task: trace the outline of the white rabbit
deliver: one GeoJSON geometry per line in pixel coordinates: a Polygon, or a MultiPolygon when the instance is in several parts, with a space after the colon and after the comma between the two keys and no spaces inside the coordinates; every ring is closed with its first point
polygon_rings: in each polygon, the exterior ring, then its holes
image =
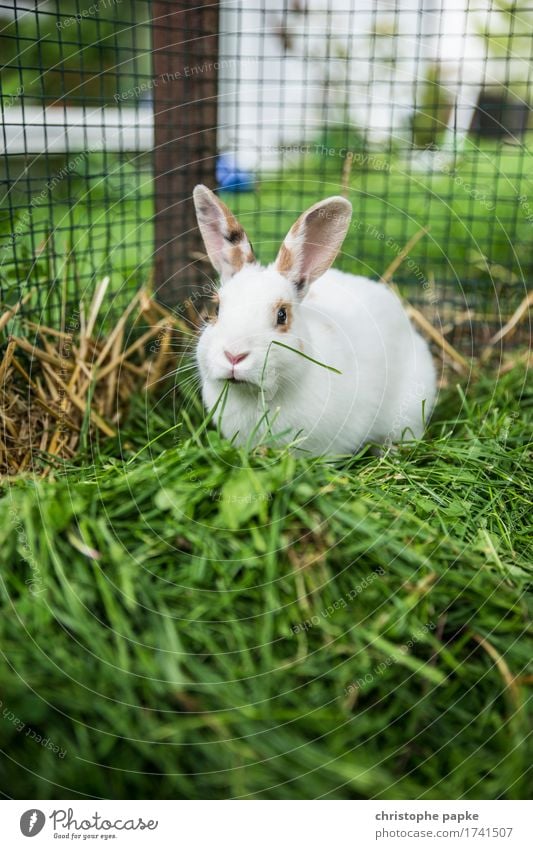
{"type": "Polygon", "coordinates": [[[435,370],[427,344],[414,330],[397,296],[384,284],[330,269],[345,237],[351,218],[351,203],[339,196],[318,202],[300,216],[287,235],[274,263],[264,268],[256,262],[247,235],[231,212],[206,186],[198,185],[193,192],[197,218],[210,261],[222,278],[218,296],[218,314],[203,330],[196,350],[205,406],[210,411],[222,397],[226,381],[230,381],[227,396],[218,404],[214,416],[224,435],[239,444],[257,444],[268,430],[283,443],[291,442],[314,455],[352,453],[366,442],[390,444],[405,439],[420,438],[436,396],[435,370]]]}

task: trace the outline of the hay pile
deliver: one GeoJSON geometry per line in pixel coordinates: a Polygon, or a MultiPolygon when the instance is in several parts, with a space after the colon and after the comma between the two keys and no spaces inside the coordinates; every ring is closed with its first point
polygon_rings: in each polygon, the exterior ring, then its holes
{"type": "Polygon", "coordinates": [[[7,335],[7,343],[0,348],[0,475],[16,475],[27,470],[45,475],[53,468],[72,458],[99,433],[104,437],[114,437],[127,409],[131,393],[138,391],[152,391],[176,363],[175,335],[192,337],[191,323],[168,312],[143,290],[139,291],[106,337],[96,332],[97,320],[109,283],[107,276],[99,283],[87,312],[80,306],[74,329],[59,330],[34,323],[19,316],[22,302],[0,314],[0,334],[7,335]],[[17,325],[18,333],[8,331],[17,325]]]}

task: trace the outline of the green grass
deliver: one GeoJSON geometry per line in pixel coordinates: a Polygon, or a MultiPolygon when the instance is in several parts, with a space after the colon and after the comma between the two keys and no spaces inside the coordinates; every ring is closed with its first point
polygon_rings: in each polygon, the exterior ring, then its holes
{"type": "MultiPolygon", "coordinates": [[[[494,312],[497,293],[502,311],[510,314],[522,296],[532,270],[531,245],[533,238],[533,159],[530,135],[521,147],[501,143],[469,141],[454,165],[442,159],[440,170],[417,169],[398,152],[389,156],[376,150],[357,151],[357,144],[337,133],[325,141],[327,149],[337,151],[352,146],[360,159],[354,159],[348,192],[355,214],[337,264],[346,270],[378,278],[417,231],[426,226],[429,230],[394,276],[412,302],[432,299],[439,309],[449,303],[463,310],[466,304],[480,313],[494,312]],[[434,278],[430,291],[423,286],[434,278]]],[[[148,161],[138,156],[128,160],[96,154],[72,156],[69,164],[57,159],[48,165],[53,174],[66,174],[49,194],[40,195],[41,183],[35,186],[31,218],[20,197],[13,223],[7,209],[0,216],[0,231],[6,236],[16,228],[18,265],[10,265],[10,249],[6,248],[0,263],[0,285],[10,303],[34,285],[40,294],[41,321],[53,324],[64,292],[71,303],[74,291],[90,302],[96,279],[110,273],[116,300],[107,302],[109,320],[123,308],[137,288],[148,280],[153,262],[153,184],[148,161]],[[38,252],[48,238],[48,256],[38,252]],[[29,228],[35,232],[32,244],[29,228]]],[[[263,174],[254,193],[223,193],[224,200],[236,211],[248,231],[259,259],[265,263],[273,259],[285,234],[301,211],[319,199],[340,192],[345,157],[338,152],[326,155],[311,153],[278,174],[263,174]]],[[[450,315],[441,316],[445,324],[450,315]]]]}
{"type": "MultiPolygon", "coordinates": [[[[14,303],[22,295],[32,292],[27,308],[35,310],[41,323],[56,326],[63,311],[69,316],[82,299],[87,305],[91,300],[96,282],[106,275],[111,275],[111,289],[102,312],[105,324],[110,326],[141,286],[147,284],[153,265],[153,181],[149,160],[141,155],[120,159],[116,156],[82,152],[67,159],[51,156],[47,162],[35,165],[32,170],[32,193],[29,197],[19,188],[11,209],[0,201],[0,292],[5,303],[14,303]],[[58,180],[50,191],[47,182],[58,180]],[[14,238],[15,251],[9,241],[14,238]]],[[[17,166],[14,161],[11,166],[15,172],[17,166]]]]}
{"type": "Polygon", "coordinates": [[[531,398],[520,367],[499,379],[487,374],[477,384],[443,391],[426,439],[380,458],[365,454],[337,462],[299,458],[274,448],[246,455],[209,428],[202,428],[197,404],[176,414],[158,405],[148,411],[137,398],[124,436],[132,444],[117,461],[117,446],[104,446],[92,464],[67,469],[54,481],[27,479],[6,484],[0,503],[1,598],[0,645],[5,663],[0,666],[0,790],[12,797],[359,798],[527,798],[531,791],[526,674],[533,655],[527,592],[531,582],[530,445],[531,398]],[[37,741],[36,733],[59,748],[58,754],[37,741]]]}

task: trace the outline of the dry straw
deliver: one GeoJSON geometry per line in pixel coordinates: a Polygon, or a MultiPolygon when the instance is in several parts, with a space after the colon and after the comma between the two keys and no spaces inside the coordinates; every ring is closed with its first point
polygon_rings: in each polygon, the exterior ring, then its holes
{"type": "MultiPolygon", "coordinates": [[[[177,352],[172,340],[173,335],[191,337],[191,328],[187,322],[161,307],[143,289],[137,293],[107,336],[95,332],[98,317],[109,283],[107,276],[98,284],[87,313],[81,308],[80,329],[72,334],[19,317],[20,334],[10,334],[0,350],[0,476],[31,471],[46,475],[76,455],[83,440],[92,439],[97,432],[104,437],[115,437],[133,392],[144,390],[151,392],[176,365],[177,352]],[[130,337],[136,325],[146,329],[128,345],[126,331],[130,337]]],[[[20,311],[22,302],[0,314],[0,329],[5,333],[11,321],[20,311]]]]}

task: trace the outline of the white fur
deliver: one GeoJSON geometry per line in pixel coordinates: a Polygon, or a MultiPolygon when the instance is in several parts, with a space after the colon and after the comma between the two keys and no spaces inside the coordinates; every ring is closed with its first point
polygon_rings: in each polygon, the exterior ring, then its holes
{"type": "Polygon", "coordinates": [[[266,268],[250,262],[221,285],[219,319],[203,329],[196,352],[205,406],[210,411],[222,395],[226,380],[232,377],[224,407],[220,403],[214,417],[226,437],[235,439],[237,444],[258,443],[267,431],[266,417],[251,440],[251,436],[266,411],[271,430],[285,444],[299,437],[298,447],[315,455],[352,453],[366,442],[385,443],[420,437],[424,430],[423,413],[427,420],[435,401],[436,385],[434,365],[426,342],[415,332],[397,296],[383,284],[330,269],[312,283],[302,298],[293,282],[278,272],[275,263],[266,268]],[[275,307],[280,301],[291,306],[292,324],[288,331],[275,325],[275,307]],[[272,345],[274,339],[342,372],[338,374],[309,361],[291,350],[272,345]],[[223,352],[250,354],[233,368],[223,352]]]}

